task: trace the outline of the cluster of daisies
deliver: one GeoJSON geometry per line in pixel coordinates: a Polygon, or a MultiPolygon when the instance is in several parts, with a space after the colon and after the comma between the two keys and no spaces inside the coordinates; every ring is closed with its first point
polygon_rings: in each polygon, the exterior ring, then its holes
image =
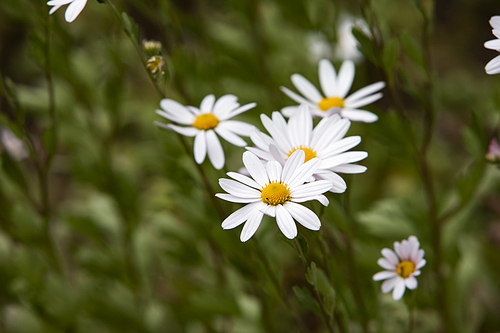
{"type": "MultiPolygon", "coordinates": [[[[320,230],[321,222],[317,215],[301,203],[316,200],[326,207],[329,203],[325,192],[342,193],[346,190],[346,183],[338,173],[354,174],[366,171],[366,167],[352,163],[363,160],[368,154],[362,151],[350,151],[362,141],[359,136],[345,137],[352,121],[373,122],[378,119],[377,115],[365,110],[359,109],[381,98],[385,82],[378,82],[363,88],[348,96],[355,75],[355,66],[352,60],[345,60],[337,73],[330,60],[322,59],[319,63],[319,78],[322,94],[313,84],[300,74],[292,74],[291,81],[300,94],[281,86],[282,91],[298,104],[272,113],[271,117],[261,114],[261,120],[267,134],[244,122],[230,119],[255,107],[255,103],[240,105],[235,95],[225,95],[216,100],[215,95],[208,95],[202,101],[199,107],[185,106],[171,99],[163,99],[157,114],[176,124],[155,122],[159,126],[189,137],[194,137],[194,156],[196,163],[201,164],[207,156],[213,166],[220,170],[225,166],[225,155],[218,137],[238,147],[247,147],[242,156],[244,167],[242,172],[228,172],[229,179],[221,178],[218,183],[226,193],[216,194],[219,199],[246,205],[229,215],[222,223],[223,229],[232,229],[244,223],[240,237],[242,242],[249,240],[256,232],[265,214],[273,217],[284,236],[291,239],[297,236],[296,222],[311,230],[320,230]],[[249,146],[240,136],[249,137],[254,146],[249,146]],[[313,121],[314,117],[321,118],[315,126],[313,121]]],[[[378,263],[384,270],[372,276],[375,281],[385,280],[381,287],[384,293],[391,292],[395,300],[401,299],[406,289],[415,289],[417,285],[416,277],[426,262],[418,240],[414,235],[405,240],[394,243],[394,251],[384,248],[378,263]]],[[[64,5],[68,5],[65,15],[66,21],[73,22],[85,6],[88,0],[49,0],[46,5],[52,6],[49,15],[64,5]]],[[[490,21],[496,39],[486,42],[485,47],[500,52],[500,16],[493,16],[490,21]]],[[[488,74],[500,74],[500,56],[496,56],[484,67],[488,74]]]]}
{"type": "MultiPolygon", "coordinates": [[[[354,80],[355,68],[353,61],[344,61],[338,73],[330,61],[322,58],[319,63],[319,78],[322,94],[313,84],[300,74],[292,74],[291,81],[300,94],[281,86],[282,91],[298,104],[273,112],[271,117],[261,113],[260,118],[266,133],[244,122],[231,119],[236,116],[255,107],[255,102],[240,106],[235,95],[225,95],[217,99],[212,95],[205,96],[199,107],[185,106],[171,99],[163,99],[157,114],[177,124],[155,122],[158,126],[172,130],[182,135],[194,138],[194,159],[200,165],[207,157],[216,169],[224,168],[225,160],[223,149],[218,137],[238,147],[247,147],[242,156],[244,168],[239,172],[227,172],[229,179],[221,178],[218,183],[225,192],[215,195],[220,199],[245,205],[228,216],[222,223],[222,229],[232,229],[244,224],[240,236],[242,242],[248,241],[257,231],[265,214],[276,219],[277,226],[286,238],[293,239],[298,233],[296,222],[309,230],[319,230],[321,226],[320,218],[310,209],[300,203],[316,200],[326,207],[329,202],[324,192],[343,193],[348,188],[339,173],[354,174],[366,172],[366,167],[354,163],[364,159],[369,155],[363,151],[351,151],[362,141],[359,136],[346,136],[352,121],[373,122],[378,119],[376,115],[360,108],[381,98],[385,82],[376,82],[347,96],[354,80]],[[254,146],[248,146],[241,136],[249,137],[254,146]],[[314,117],[320,118],[315,126],[314,117]]],[[[377,263],[386,270],[374,275],[375,280],[387,279],[382,285],[382,292],[393,291],[393,299],[400,300],[406,288],[415,289],[417,285],[416,279],[425,263],[417,238],[413,235],[407,240],[395,243],[396,253],[388,249],[381,250],[384,257],[377,263]]]]}

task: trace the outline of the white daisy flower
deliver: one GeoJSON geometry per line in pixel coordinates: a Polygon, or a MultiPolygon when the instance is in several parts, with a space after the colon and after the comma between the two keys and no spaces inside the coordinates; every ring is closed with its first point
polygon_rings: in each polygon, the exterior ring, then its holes
{"type": "Polygon", "coordinates": [[[227,193],[215,195],[224,200],[237,203],[248,203],[227,217],[222,224],[222,229],[233,229],[246,221],[239,238],[244,243],[254,235],[260,224],[264,214],[274,217],[280,230],[287,238],[292,239],[297,236],[297,228],[294,220],[310,230],[320,230],[321,223],[317,215],[309,209],[299,204],[306,201],[317,200],[327,207],[328,199],[322,194],[331,188],[331,181],[322,180],[304,184],[318,168],[321,161],[316,158],[304,163],[305,154],[302,150],[298,150],[289,158],[283,167],[276,161],[270,161],[264,166],[256,155],[248,151],[243,154],[243,162],[251,177],[232,172],[226,174],[235,180],[221,178],[218,183],[227,193]]]}
{"type": "Polygon", "coordinates": [[[377,261],[378,265],[387,270],[375,274],[372,279],[376,281],[385,280],[381,287],[383,293],[387,293],[393,290],[392,296],[394,300],[401,300],[406,288],[413,290],[417,288],[417,281],[415,277],[420,275],[420,270],[426,263],[424,256],[424,249],[419,249],[420,244],[416,236],[410,236],[408,239],[401,242],[395,242],[394,245],[395,252],[387,248],[382,249],[381,253],[384,257],[377,261]]]}
{"type": "Polygon", "coordinates": [[[65,19],[67,22],[71,22],[75,20],[77,16],[78,16],[85,6],[88,0],[51,0],[46,3],[50,6],[53,6],[49,12],[49,14],[52,14],[62,6],[69,4],[66,10],[65,15],[65,19]]]}
{"type": "Polygon", "coordinates": [[[257,103],[251,103],[241,106],[237,101],[237,97],[233,95],[225,95],[221,97],[216,101],[215,96],[212,94],[207,96],[203,99],[199,108],[189,106],[185,106],[171,99],[162,99],[160,103],[162,110],[156,110],[157,114],[171,121],[184,125],[191,125],[186,127],[156,122],[154,123],[161,127],[173,130],[182,135],[190,137],[195,137],[194,142],[194,153],[195,161],[199,164],[203,163],[208,152],[209,160],[216,169],[220,170],[225,165],[225,159],[222,145],[217,137],[216,133],[230,143],[236,146],[242,147],[246,146],[246,142],[238,136],[249,136],[253,126],[243,122],[230,120],[229,119],[250,109],[255,107],[257,103]]]}
{"type": "MultiPolygon", "coordinates": [[[[491,40],[484,43],[484,46],[489,49],[495,50],[500,52],[500,16],[492,16],[489,22],[492,28],[492,32],[498,39],[491,40]]],[[[486,73],[491,75],[500,73],[500,55],[488,62],[485,68],[486,73]]]]}
{"type": "Polygon", "coordinates": [[[29,157],[28,152],[22,140],[21,140],[11,131],[7,128],[3,127],[0,127],[0,148],[3,146],[5,150],[11,157],[17,161],[20,161],[28,157],[29,157]]]}
{"type": "MultiPolygon", "coordinates": [[[[344,61],[337,76],[335,69],[330,60],[322,59],[319,63],[319,78],[321,87],[325,96],[324,98],[313,84],[300,74],[293,74],[291,77],[292,82],[297,89],[304,97],[299,95],[285,87],[279,87],[282,91],[297,103],[308,105],[313,116],[320,117],[327,117],[333,114],[338,114],[353,121],[373,122],[379,118],[374,114],[368,111],[357,109],[374,102],[382,97],[382,92],[375,93],[385,87],[385,83],[381,81],[365,87],[347,97],[346,96],[352,85],[355,73],[355,66],[352,60],[348,60],[344,61]]],[[[282,109],[281,112],[288,117],[297,112],[297,106],[290,106],[282,109]]]]}
{"type": "Polygon", "coordinates": [[[364,57],[358,49],[358,45],[359,43],[352,33],[352,29],[355,27],[362,30],[365,34],[370,35],[370,31],[368,26],[364,20],[360,18],[355,18],[349,15],[343,15],[337,28],[337,41],[338,41],[334,56],[337,59],[342,61],[345,60],[351,60],[355,62],[355,63],[359,63],[364,57]]]}
{"type": "Polygon", "coordinates": [[[322,119],[314,129],[313,122],[308,106],[300,105],[296,113],[292,115],[287,123],[281,114],[275,110],[272,115],[272,119],[265,115],[261,114],[261,120],[270,136],[263,133],[256,129],[251,132],[250,137],[256,147],[247,147],[247,149],[262,159],[268,161],[275,160],[284,165],[286,160],[297,150],[305,151],[305,161],[315,158],[320,159],[320,165],[313,176],[317,179],[326,179],[332,182],[331,192],[342,193],[346,190],[346,183],[336,172],[351,174],[366,172],[366,166],[349,164],[366,158],[368,154],[362,151],[346,152],[361,142],[361,136],[344,137],[350,126],[350,120],[341,118],[338,114],[322,119]]]}

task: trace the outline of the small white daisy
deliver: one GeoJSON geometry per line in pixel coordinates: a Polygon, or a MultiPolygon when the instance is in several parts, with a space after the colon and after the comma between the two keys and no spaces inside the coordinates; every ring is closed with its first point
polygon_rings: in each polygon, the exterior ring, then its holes
{"type": "Polygon", "coordinates": [[[319,166],[320,160],[316,158],[304,163],[305,154],[302,150],[298,150],[289,158],[283,167],[277,161],[270,161],[264,166],[257,156],[250,152],[243,153],[243,162],[251,177],[229,171],[227,175],[235,180],[221,178],[218,183],[228,194],[215,194],[220,198],[227,201],[247,204],[227,217],[222,224],[222,229],[233,229],[246,221],[239,238],[244,243],[254,235],[260,224],[264,214],[274,217],[280,230],[287,238],[292,239],[297,236],[297,228],[294,220],[310,230],[319,230],[321,225],[319,218],[314,212],[298,203],[313,200],[317,200],[327,207],[328,199],[322,194],[331,188],[331,182],[326,180],[316,181],[305,184],[303,183],[309,179],[319,166]]]}
{"type": "MultiPolygon", "coordinates": [[[[492,32],[498,39],[491,40],[484,43],[484,46],[489,49],[495,50],[500,52],[500,16],[492,16],[489,22],[492,28],[492,32]]],[[[485,68],[486,73],[491,75],[500,73],[500,55],[488,62],[485,68]]]]}
{"type": "Polygon", "coordinates": [[[360,51],[359,52],[358,45],[359,43],[352,33],[352,29],[355,27],[362,30],[365,34],[370,35],[370,31],[368,26],[364,20],[360,18],[356,18],[349,15],[343,15],[337,28],[337,46],[334,54],[335,58],[342,61],[345,60],[351,60],[358,64],[364,57],[360,51]]]}
{"type": "Polygon", "coordinates": [[[284,165],[286,160],[297,150],[305,151],[305,161],[318,157],[321,163],[318,169],[314,174],[314,178],[330,180],[333,184],[330,191],[336,193],[343,193],[346,189],[346,183],[336,172],[351,174],[366,172],[366,166],[349,164],[366,158],[368,154],[362,151],[346,152],[361,142],[361,136],[344,137],[350,126],[350,120],[342,119],[338,114],[322,119],[314,129],[313,122],[308,106],[300,105],[296,113],[292,115],[287,123],[281,114],[275,110],[272,115],[272,119],[262,113],[261,118],[262,123],[271,136],[265,134],[256,129],[251,132],[250,137],[256,147],[247,147],[247,149],[255,154],[260,158],[267,161],[275,160],[284,165]]]}
{"type": "Polygon", "coordinates": [[[223,149],[216,133],[224,139],[235,146],[244,147],[247,143],[238,135],[249,136],[253,126],[243,122],[230,120],[229,119],[250,109],[256,106],[256,103],[251,103],[241,106],[237,101],[237,97],[233,95],[225,95],[221,97],[216,101],[215,96],[212,94],[205,97],[202,101],[199,109],[191,106],[185,106],[171,99],[162,99],[160,103],[162,110],[156,110],[157,114],[171,121],[184,125],[191,125],[187,127],[183,127],[171,124],[164,124],[159,122],[155,122],[156,125],[164,128],[171,129],[182,135],[190,137],[195,137],[194,142],[194,154],[195,160],[199,165],[204,161],[207,154],[213,166],[219,170],[225,165],[225,159],[223,149]]]}
{"type": "Polygon", "coordinates": [[[385,280],[381,287],[383,293],[387,293],[393,290],[392,296],[394,300],[401,300],[406,288],[413,290],[417,288],[417,281],[415,277],[420,275],[420,270],[426,263],[424,256],[424,249],[419,249],[420,244],[416,236],[410,236],[408,239],[401,242],[395,242],[394,245],[395,252],[387,248],[382,249],[381,253],[384,257],[377,261],[378,265],[387,270],[375,274],[372,279],[376,281],[385,280]]]}
{"type": "Polygon", "coordinates": [[[66,10],[65,15],[65,19],[67,22],[71,22],[75,20],[77,16],[78,16],[85,6],[88,0],[51,0],[46,3],[50,6],[53,6],[49,12],[49,14],[53,14],[56,10],[60,8],[61,6],[69,4],[66,10]]]}
{"type": "MultiPolygon", "coordinates": [[[[348,60],[344,61],[337,76],[335,69],[330,60],[322,59],[319,63],[319,78],[321,87],[325,96],[324,98],[313,84],[300,74],[293,74],[291,77],[292,82],[296,88],[304,97],[299,95],[285,87],[279,87],[282,91],[297,103],[308,105],[313,116],[320,117],[326,117],[336,113],[353,121],[360,121],[369,123],[375,121],[379,118],[371,112],[357,109],[374,102],[382,97],[382,92],[375,93],[385,87],[385,83],[381,81],[365,87],[347,97],[346,96],[352,85],[355,72],[355,66],[352,60],[348,60]]],[[[281,110],[284,115],[289,117],[297,111],[298,106],[289,106],[281,110]]]]}

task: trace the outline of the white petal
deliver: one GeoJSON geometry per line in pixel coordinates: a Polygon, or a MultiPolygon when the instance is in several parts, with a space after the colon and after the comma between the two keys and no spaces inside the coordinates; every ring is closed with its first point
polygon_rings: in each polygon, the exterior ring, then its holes
{"type": "Polygon", "coordinates": [[[493,39],[495,40],[490,40],[484,43],[484,47],[488,49],[497,50],[499,50],[500,48],[500,39],[493,39]]]}
{"type": "Polygon", "coordinates": [[[326,196],[322,195],[316,195],[312,196],[309,196],[297,198],[290,199],[293,201],[291,202],[300,203],[316,200],[320,202],[323,206],[328,206],[329,202],[326,196]]]}
{"type": "Polygon", "coordinates": [[[251,176],[259,185],[261,187],[265,186],[269,181],[267,174],[264,167],[261,162],[256,155],[248,151],[243,153],[243,162],[246,168],[251,176]]]}
{"type": "Polygon", "coordinates": [[[342,109],[340,113],[342,117],[349,119],[353,121],[358,121],[368,123],[370,123],[374,122],[378,120],[378,116],[371,112],[365,110],[349,109],[342,109]]]}
{"type": "Polygon", "coordinates": [[[74,1],[75,0],[51,0],[47,2],[48,7],[49,6],[60,6],[68,4],[74,1]]]}
{"type": "Polygon", "coordinates": [[[269,147],[270,144],[274,143],[274,139],[273,139],[268,135],[262,132],[256,128],[254,127],[250,133],[250,138],[255,145],[259,148],[268,151],[269,147]]]}
{"type": "Polygon", "coordinates": [[[215,96],[212,94],[205,96],[201,102],[200,107],[201,112],[204,113],[211,113],[212,110],[214,105],[215,100],[215,96]]]}
{"type": "Polygon", "coordinates": [[[229,119],[234,117],[253,108],[258,104],[254,103],[250,103],[245,105],[244,105],[231,111],[226,115],[225,115],[223,119],[229,119]]]}
{"type": "Polygon", "coordinates": [[[293,202],[287,202],[284,207],[296,221],[305,227],[311,230],[319,230],[321,226],[321,223],[317,215],[312,211],[306,207],[293,202]]]}
{"type": "Polygon", "coordinates": [[[309,196],[313,196],[321,194],[330,190],[333,185],[331,181],[325,180],[319,180],[309,183],[303,184],[296,187],[291,191],[291,198],[297,198],[309,196]]]}
{"type": "Polygon", "coordinates": [[[277,216],[276,215],[276,206],[267,205],[267,203],[264,208],[261,209],[261,212],[266,215],[273,217],[277,216]]]}
{"type": "Polygon", "coordinates": [[[316,137],[313,133],[314,139],[311,141],[316,143],[312,146],[316,148],[316,151],[321,152],[326,149],[328,146],[344,137],[348,130],[350,126],[350,121],[347,119],[342,119],[332,124],[334,125],[328,126],[329,130],[325,130],[321,132],[316,137]]]}
{"type": "Polygon", "coordinates": [[[53,13],[59,9],[62,5],[52,5],[55,6],[51,8],[49,12],[49,15],[53,14],[53,13]]]}
{"type": "Polygon", "coordinates": [[[298,106],[286,106],[288,107],[284,107],[281,109],[281,113],[286,117],[290,117],[294,115],[298,110],[298,106]]]}
{"type": "Polygon", "coordinates": [[[291,177],[289,182],[287,183],[292,190],[297,186],[302,184],[314,174],[319,167],[321,160],[317,158],[313,158],[299,167],[291,177]]]}
{"type": "Polygon", "coordinates": [[[383,248],[381,251],[382,255],[387,259],[387,261],[395,267],[399,264],[400,261],[394,252],[394,251],[391,250],[387,248],[383,248]]]}
{"type": "Polygon", "coordinates": [[[359,136],[351,136],[335,142],[328,147],[321,151],[321,158],[325,158],[342,153],[358,145],[361,141],[361,137],[359,136]]]}
{"type": "Polygon", "coordinates": [[[304,103],[313,107],[315,107],[317,103],[311,102],[313,101],[308,100],[285,87],[281,86],[280,89],[285,94],[296,102],[300,104],[304,103]]]}
{"type": "Polygon", "coordinates": [[[345,104],[353,103],[363,99],[368,96],[384,88],[386,84],[382,81],[381,81],[374,83],[367,86],[358,90],[352,94],[345,98],[345,104]]]}
{"type": "Polygon", "coordinates": [[[246,176],[239,173],[233,172],[228,172],[227,175],[232,178],[246,185],[256,189],[260,189],[262,187],[252,179],[246,176]]]}
{"type": "Polygon", "coordinates": [[[282,180],[287,184],[289,184],[295,174],[297,169],[302,165],[304,164],[305,158],[305,152],[302,150],[296,150],[287,160],[284,166],[282,174],[282,180]]]}
{"type": "Polygon", "coordinates": [[[297,235],[297,228],[295,223],[292,217],[285,207],[281,205],[276,205],[276,221],[280,230],[288,239],[294,239],[297,235]]]}
{"type": "Polygon", "coordinates": [[[250,198],[243,198],[234,196],[230,194],[222,193],[216,193],[215,196],[226,201],[232,202],[235,203],[249,203],[258,201],[261,202],[260,199],[250,198]]]}
{"type": "Polygon", "coordinates": [[[187,125],[193,123],[195,118],[194,114],[186,107],[176,101],[169,99],[162,99],[160,102],[160,107],[163,109],[164,113],[161,113],[158,109],[157,112],[158,114],[163,116],[168,119],[174,121],[178,123],[187,125]]]}
{"type": "Polygon", "coordinates": [[[214,131],[209,129],[206,133],[207,146],[208,152],[208,156],[213,166],[218,170],[222,169],[225,162],[225,158],[222,146],[214,131]]]}
{"type": "Polygon", "coordinates": [[[290,141],[293,147],[304,146],[309,147],[313,127],[312,116],[307,106],[305,105],[301,105],[296,115],[290,117],[287,130],[290,141]]]}
{"type": "Polygon", "coordinates": [[[489,21],[490,24],[492,28],[496,29],[500,29],[500,16],[496,15],[497,16],[492,16],[489,21]]]}
{"type": "Polygon", "coordinates": [[[223,190],[234,196],[245,198],[255,198],[259,199],[262,193],[258,190],[247,186],[243,184],[233,180],[222,178],[219,180],[219,184],[223,190]]]}
{"type": "Polygon", "coordinates": [[[394,300],[397,301],[401,299],[404,294],[406,287],[403,279],[398,279],[398,280],[394,288],[392,295],[394,300]]]}
{"type": "Polygon", "coordinates": [[[171,124],[165,124],[158,122],[155,121],[154,124],[160,127],[167,129],[171,129],[180,134],[188,137],[192,137],[196,135],[199,131],[199,130],[193,127],[184,127],[178,126],[171,124]]]}
{"type": "Polygon", "coordinates": [[[196,135],[194,141],[194,153],[195,161],[199,164],[201,164],[204,160],[206,156],[207,150],[206,136],[206,132],[204,131],[199,131],[196,135]]]}
{"type": "Polygon", "coordinates": [[[485,67],[485,69],[486,73],[491,75],[500,73],[500,56],[498,56],[489,61],[485,67]]]}
{"type": "Polygon", "coordinates": [[[280,163],[275,161],[271,161],[267,163],[266,168],[266,169],[268,176],[270,182],[280,182],[281,180],[282,167],[280,163]]]}
{"type": "Polygon", "coordinates": [[[323,170],[327,169],[332,170],[333,168],[348,162],[348,158],[344,156],[338,155],[334,155],[334,156],[326,158],[321,158],[321,160],[320,169],[324,169],[323,170]]]}
{"type": "Polygon", "coordinates": [[[357,174],[365,172],[367,169],[367,167],[360,165],[346,164],[342,164],[331,168],[332,171],[337,172],[348,174],[357,174]]]}
{"type": "Polygon", "coordinates": [[[306,79],[306,78],[299,74],[294,74],[291,76],[291,80],[294,85],[301,94],[310,100],[316,103],[320,103],[323,98],[314,85],[306,79]]]}
{"type": "Polygon", "coordinates": [[[408,289],[413,290],[417,288],[418,284],[418,283],[415,277],[411,276],[406,279],[405,280],[405,284],[408,289]]]}
{"type": "Polygon", "coordinates": [[[74,21],[83,9],[85,7],[87,0],[74,0],[68,7],[65,13],[65,21],[70,22],[74,21]]]}
{"type": "Polygon", "coordinates": [[[377,260],[377,264],[383,268],[389,270],[395,270],[396,268],[397,267],[386,259],[385,258],[381,258],[377,260]]]}
{"type": "Polygon", "coordinates": [[[268,132],[282,150],[287,151],[291,151],[292,147],[288,139],[286,132],[280,129],[279,124],[275,124],[270,118],[263,114],[261,114],[261,119],[262,123],[268,132]]]}
{"type": "Polygon", "coordinates": [[[226,95],[221,96],[215,103],[213,107],[213,114],[219,119],[220,119],[230,111],[233,110],[239,106],[237,102],[238,98],[235,96],[230,94],[226,94],[226,95]]]}
{"type": "Polygon", "coordinates": [[[223,138],[223,139],[232,144],[239,147],[245,147],[247,144],[244,140],[232,132],[222,127],[218,126],[215,128],[215,132],[223,138]]]}
{"type": "Polygon", "coordinates": [[[245,224],[242,230],[240,237],[241,242],[245,242],[249,240],[255,233],[260,225],[261,221],[262,221],[263,213],[258,210],[255,210],[245,224]]]}
{"type": "Polygon", "coordinates": [[[373,276],[373,280],[376,281],[384,280],[392,278],[397,277],[397,273],[393,271],[382,271],[377,273],[373,276]]]}
{"type": "Polygon", "coordinates": [[[336,72],[330,60],[322,59],[319,63],[319,78],[321,87],[325,96],[328,97],[334,97],[336,92],[336,72]]]}
{"type": "Polygon", "coordinates": [[[269,161],[273,160],[273,156],[267,151],[265,151],[261,149],[253,147],[246,147],[246,151],[247,150],[251,152],[261,159],[266,160],[264,161],[269,161]]]}
{"type": "Polygon", "coordinates": [[[345,108],[352,109],[357,109],[357,108],[365,106],[374,102],[378,100],[383,97],[383,93],[377,93],[358,100],[356,101],[351,102],[347,102],[344,104],[345,108]]]}
{"type": "Polygon", "coordinates": [[[345,60],[341,66],[338,74],[337,81],[337,93],[336,91],[338,97],[343,98],[346,96],[350,89],[354,80],[355,68],[353,61],[349,60],[345,60]]]}
{"type": "Polygon", "coordinates": [[[421,260],[420,260],[416,266],[416,269],[419,269],[425,266],[426,262],[426,261],[427,260],[423,259],[421,260]]]}
{"type": "Polygon", "coordinates": [[[225,229],[232,229],[236,227],[247,220],[249,218],[253,211],[258,210],[260,204],[259,202],[255,202],[250,204],[249,204],[237,210],[227,217],[222,223],[222,228],[225,229]]]}
{"type": "Polygon", "coordinates": [[[391,291],[399,280],[401,279],[398,276],[391,279],[387,279],[383,284],[382,282],[381,289],[383,293],[387,293],[391,291]]]}
{"type": "Polygon", "coordinates": [[[275,144],[270,144],[269,147],[269,151],[272,157],[273,158],[282,165],[284,165],[286,161],[282,154],[280,152],[278,148],[275,144]]]}
{"type": "Polygon", "coordinates": [[[347,186],[343,178],[341,177],[337,174],[331,171],[327,170],[323,171],[322,169],[321,173],[318,172],[314,175],[319,179],[323,179],[330,180],[333,184],[331,190],[330,188],[330,192],[337,193],[342,193],[346,191],[347,186]]]}

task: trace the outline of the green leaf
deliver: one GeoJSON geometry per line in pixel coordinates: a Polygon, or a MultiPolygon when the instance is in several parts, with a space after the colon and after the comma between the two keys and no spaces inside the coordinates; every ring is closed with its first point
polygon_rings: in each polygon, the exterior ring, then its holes
{"type": "Polygon", "coordinates": [[[320,313],[320,309],[319,305],[316,300],[312,297],[310,290],[304,287],[302,288],[295,286],[292,288],[294,293],[299,301],[300,305],[305,308],[312,310],[319,314],[320,313]]]}
{"type": "Polygon", "coordinates": [[[462,203],[465,204],[470,200],[475,193],[478,184],[481,180],[484,174],[484,171],[487,164],[486,160],[482,158],[475,162],[462,172],[460,176],[457,184],[457,188],[459,192],[460,198],[462,203]]]}
{"type": "Polygon", "coordinates": [[[400,38],[403,47],[405,51],[412,60],[418,65],[424,68],[425,66],[422,47],[412,34],[405,30],[401,33],[400,38]]]}
{"type": "Polygon", "coordinates": [[[124,25],[125,30],[128,35],[134,39],[137,43],[139,42],[138,33],[138,27],[134,20],[124,12],[122,12],[122,18],[124,25]]]}
{"type": "Polygon", "coordinates": [[[312,286],[316,287],[317,281],[316,270],[316,266],[315,262],[311,262],[311,265],[308,269],[307,267],[306,279],[312,286]]]}
{"type": "Polygon", "coordinates": [[[358,28],[354,27],[352,31],[353,34],[360,44],[359,49],[367,59],[368,59],[374,64],[378,66],[378,62],[375,53],[373,45],[373,42],[370,37],[366,35],[363,31],[358,28]]]}
{"type": "Polygon", "coordinates": [[[299,234],[297,238],[298,241],[302,251],[303,254],[306,258],[308,251],[308,243],[305,237],[301,234],[299,234]]]}
{"type": "Polygon", "coordinates": [[[399,58],[399,43],[397,39],[393,37],[393,38],[389,39],[383,48],[382,57],[384,68],[387,73],[391,73],[394,69],[396,65],[399,58]]]}

